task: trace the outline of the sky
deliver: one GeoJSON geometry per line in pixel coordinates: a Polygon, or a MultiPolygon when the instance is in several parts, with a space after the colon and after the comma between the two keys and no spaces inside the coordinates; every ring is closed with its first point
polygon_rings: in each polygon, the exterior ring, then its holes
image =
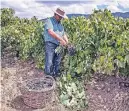
{"type": "Polygon", "coordinates": [[[54,10],[56,10],[56,8],[60,7],[65,10],[66,14],[90,14],[92,13],[94,9],[102,9],[106,8],[110,10],[112,11],[110,12],[129,12],[129,0],[91,0],[75,1],[64,0],[66,1],[57,0],[59,1],[52,1],[46,0],[48,1],[42,0],[1,0],[1,8],[11,8],[15,10],[15,15],[22,18],[33,18],[31,17],[35,16],[39,19],[41,19],[53,16],[54,10]]]}

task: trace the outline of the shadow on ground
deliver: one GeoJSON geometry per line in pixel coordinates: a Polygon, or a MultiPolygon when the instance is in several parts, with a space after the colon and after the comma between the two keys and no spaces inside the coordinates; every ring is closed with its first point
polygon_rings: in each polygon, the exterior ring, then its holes
{"type": "Polygon", "coordinates": [[[11,107],[17,110],[24,111],[32,111],[37,110],[35,108],[31,108],[31,107],[26,105],[23,100],[22,97],[23,96],[17,96],[16,98],[11,101],[11,107]]]}

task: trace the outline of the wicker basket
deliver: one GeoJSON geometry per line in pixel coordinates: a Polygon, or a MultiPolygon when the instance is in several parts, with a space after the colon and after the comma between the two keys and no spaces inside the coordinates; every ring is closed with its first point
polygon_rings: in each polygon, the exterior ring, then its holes
{"type": "Polygon", "coordinates": [[[29,106],[35,108],[41,108],[45,107],[48,103],[50,104],[52,100],[55,87],[55,79],[54,81],[53,77],[49,76],[46,76],[42,78],[37,78],[31,79],[24,81],[20,84],[20,88],[19,86],[21,92],[24,103],[29,106]],[[36,89],[37,87],[41,86],[42,86],[42,88],[40,87],[40,89],[36,89]],[[35,87],[35,88],[33,87],[34,85],[35,87]]]}

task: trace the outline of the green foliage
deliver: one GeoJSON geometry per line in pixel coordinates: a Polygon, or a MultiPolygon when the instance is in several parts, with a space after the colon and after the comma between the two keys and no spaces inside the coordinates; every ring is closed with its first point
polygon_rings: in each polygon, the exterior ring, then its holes
{"type": "Polygon", "coordinates": [[[6,26],[9,24],[11,24],[15,22],[14,19],[15,19],[13,15],[15,14],[15,11],[13,9],[9,8],[2,8],[1,11],[1,16],[2,14],[1,19],[1,27],[6,26]]]}
{"type": "Polygon", "coordinates": [[[111,75],[114,70],[118,70],[117,71],[122,73],[122,70],[129,76],[129,72],[127,71],[128,67],[127,68],[128,64],[127,60],[129,53],[129,24],[128,26],[129,19],[115,18],[113,16],[110,11],[109,12],[106,8],[104,11],[99,10],[95,10],[93,14],[87,19],[83,17],[72,18],[72,19],[64,21],[64,25],[67,33],[68,33],[70,41],[74,44],[77,50],[77,54],[73,57],[70,57],[66,55],[65,60],[66,61],[64,66],[66,71],[67,72],[71,74],[75,72],[79,74],[85,74],[92,71],[97,72],[109,74],[111,75]]]}
{"type": "Polygon", "coordinates": [[[83,17],[78,17],[76,18],[72,18],[72,19],[68,21],[64,21],[64,25],[67,33],[69,36],[69,41],[75,46],[76,50],[77,51],[75,56],[70,56],[66,55],[64,58],[65,63],[64,64],[65,69],[67,73],[74,74],[74,72],[77,72],[79,74],[87,74],[85,73],[91,69],[91,65],[90,65],[92,62],[93,61],[91,57],[92,52],[91,51],[94,47],[95,46],[91,47],[93,44],[91,40],[89,39],[92,39],[91,34],[93,33],[93,29],[89,27],[90,25],[90,21],[86,19],[83,17]],[[84,68],[87,67],[89,68],[84,68]]]}
{"type": "Polygon", "coordinates": [[[15,52],[17,52],[19,57],[25,60],[30,57],[34,58],[36,60],[38,68],[39,67],[43,67],[44,61],[44,50],[43,52],[44,45],[44,41],[42,36],[43,28],[43,23],[37,20],[38,19],[34,17],[29,20],[25,18],[22,19],[14,16],[14,10],[6,8],[2,8],[4,9],[1,9],[1,17],[2,25],[1,29],[2,33],[1,36],[1,40],[2,46],[1,44],[2,49],[2,53],[6,47],[11,47],[13,48],[15,52]]]}
{"type": "Polygon", "coordinates": [[[71,75],[64,75],[66,74],[62,75],[62,76],[57,83],[60,91],[59,94],[59,99],[64,106],[70,110],[75,111],[79,110],[86,107],[87,106],[87,102],[85,94],[84,85],[83,81],[80,81],[74,78],[73,79],[69,76],[71,75]]]}

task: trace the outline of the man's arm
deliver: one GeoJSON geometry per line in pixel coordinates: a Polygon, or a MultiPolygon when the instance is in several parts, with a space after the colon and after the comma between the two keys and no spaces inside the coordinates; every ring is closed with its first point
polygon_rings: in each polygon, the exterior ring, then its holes
{"type": "Polygon", "coordinates": [[[66,45],[67,44],[65,40],[58,36],[52,29],[48,29],[48,33],[54,38],[58,40],[61,44],[62,45],[66,45]]]}
{"type": "Polygon", "coordinates": [[[66,42],[53,31],[53,25],[50,19],[47,19],[45,24],[45,28],[52,37],[59,41],[61,45],[66,45],[66,42]]]}

